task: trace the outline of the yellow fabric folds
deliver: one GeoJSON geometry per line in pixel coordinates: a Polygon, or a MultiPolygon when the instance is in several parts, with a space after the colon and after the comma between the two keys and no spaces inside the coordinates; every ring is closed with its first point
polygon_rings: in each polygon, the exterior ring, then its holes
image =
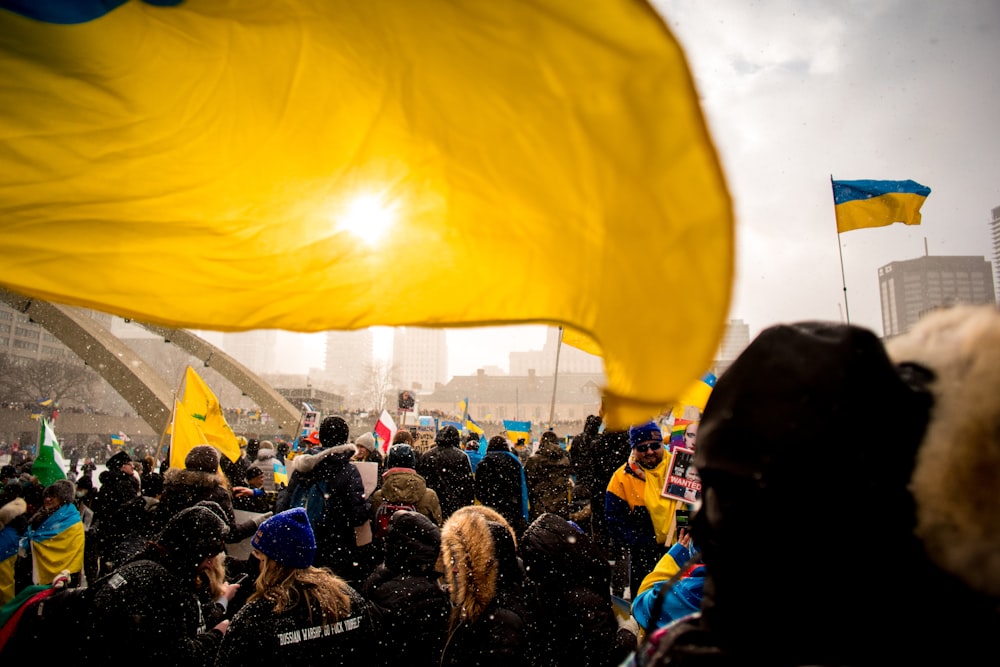
{"type": "Polygon", "coordinates": [[[920,209],[927,197],[914,193],[889,193],[876,197],[854,200],[836,205],[835,210],[838,233],[860,229],[886,226],[899,222],[908,225],[920,225],[922,217],[920,209]]]}
{"type": "Polygon", "coordinates": [[[221,405],[215,395],[203,380],[189,365],[186,369],[180,397],[175,403],[174,415],[170,429],[170,466],[184,468],[184,459],[193,447],[204,444],[212,445],[231,461],[237,461],[241,454],[239,440],[225,418],[221,405]]]}
{"type": "Polygon", "coordinates": [[[608,381],[603,408],[610,427],[628,426],[660,413],[709,365],[723,333],[733,274],[732,206],[683,53],[659,15],[645,2],[378,0],[290,0],[217,2],[189,0],[171,8],[130,1],[93,22],[52,26],[0,10],[0,247],[4,252],[0,284],[19,293],[171,326],[229,331],[272,328],[307,332],[378,325],[469,326],[542,322],[569,326],[600,344],[608,381]],[[686,305],[683,328],[662,304],[680,293],[686,305]]]}

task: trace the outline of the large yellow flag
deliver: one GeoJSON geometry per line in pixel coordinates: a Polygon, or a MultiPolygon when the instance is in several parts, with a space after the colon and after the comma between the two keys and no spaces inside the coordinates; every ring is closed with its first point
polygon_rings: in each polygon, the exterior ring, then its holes
{"type": "Polygon", "coordinates": [[[192,447],[201,444],[210,444],[232,461],[236,461],[241,455],[239,440],[226,420],[220,403],[212,391],[192,367],[187,366],[178,404],[181,410],[175,409],[172,430],[170,462],[172,468],[179,459],[180,467],[184,467],[183,460],[192,447]]]}
{"type": "Polygon", "coordinates": [[[733,273],[732,206],[683,53],[656,10],[642,0],[469,0],[232,0],[187,0],[169,8],[143,4],[37,2],[16,3],[34,16],[0,10],[0,282],[14,292],[171,326],[231,331],[269,328],[302,331],[361,328],[373,325],[470,326],[539,322],[573,327],[599,345],[608,379],[603,406],[610,427],[659,415],[709,365],[724,330],[733,273]],[[679,326],[663,298],[685,294],[685,326],[679,326]],[[419,259],[421,270],[394,270],[419,259]]]}

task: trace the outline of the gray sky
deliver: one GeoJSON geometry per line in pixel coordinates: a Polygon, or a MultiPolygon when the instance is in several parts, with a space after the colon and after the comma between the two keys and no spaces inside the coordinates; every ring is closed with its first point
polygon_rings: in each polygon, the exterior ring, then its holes
{"type": "Polygon", "coordinates": [[[730,316],[748,322],[752,336],[771,323],[800,319],[842,319],[844,297],[829,179],[913,179],[931,188],[920,226],[897,225],[849,232],[841,236],[850,320],[882,334],[876,274],[881,265],[924,255],[924,238],[930,254],[993,256],[988,224],[991,209],[1000,204],[1000,4],[995,1],[886,0],[847,2],[787,0],[700,2],[693,0],[659,0],[656,4],[686,51],[735,204],[737,220],[737,274],[730,316]]]}
{"type": "MultiPolygon", "coordinates": [[[[913,227],[899,225],[848,232],[841,237],[850,321],[881,333],[876,269],[890,262],[915,258],[927,251],[934,255],[974,255],[993,260],[989,224],[990,209],[1000,205],[1000,3],[995,0],[876,0],[872,1],[744,0],[653,0],[684,48],[724,170],[736,210],[737,267],[730,318],[746,321],[753,337],[769,324],[806,319],[843,320],[846,315],[830,179],[913,179],[933,190],[922,208],[923,224],[913,227]]],[[[465,375],[486,364],[507,367],[509,350],[541,349],[545,331],[539,327],[512,327],[499,330],[449,332],[450,372],[465,375]]]]}

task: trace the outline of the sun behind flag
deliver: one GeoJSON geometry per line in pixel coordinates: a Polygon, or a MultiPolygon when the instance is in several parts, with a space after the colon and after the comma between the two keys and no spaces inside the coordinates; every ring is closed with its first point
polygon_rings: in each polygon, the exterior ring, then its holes
{"type": "Polygon", "coordinates": [[[273,329],[310,332],[382,325],[436,327],[546,323],[571,327],[600,344],[607,381],[603,402],[608,426],[623,426],[656,416],[709,365],[723,335],[732,290],[734,240],[732,204],[683,50],[652,3],[643,0],[478,2],[371,0],[277,0],[253,3],[149,2],[66,3],[16,2],[0,13],[0,173],[18,177],[0,180],[1,285],[21,294],[175,327],[235,331],[273,329]],[[688,302],[682,328],[668,310],[648,307],[653,294],[683,294],[688,302]],[[415,247],[433,252],[433,266],[404,276],[385,268],[412,262],[415,247]],[[486,249],[501,262],[470,262],[486,249]],[[642,328],[621,325],[643,312],[642,328]]]}

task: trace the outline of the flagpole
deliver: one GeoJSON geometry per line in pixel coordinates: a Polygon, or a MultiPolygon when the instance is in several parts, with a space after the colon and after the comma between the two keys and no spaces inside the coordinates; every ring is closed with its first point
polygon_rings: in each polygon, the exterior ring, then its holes
{"type": "MultiPolygon", "coordinates": [[[[850,324],[849,306],[848,305],[846,279],[839,228],[837,229],[837,242],[842,278],[842,282],[844,297],[844,310],[846,318],[846,323],[850,324]]],[[[833,177],[831,173],[830,177],[831,187],[831,195],[833,199],[835,215],[835,224],[836,222],[836,197],[833,188],[833,177]]]]}
{"type": "Polygon", "coordinates": [[[559,328],[559,338],[558,338],[554,372],[553,379],[553,388],[552,397],[550,405],[549,426],[550,430],[554,428],[553,424],[554,418],[554,409],[556,397],[556,391],[558,378],[559,362],[563,332],[562,325],[559,328]]]}

